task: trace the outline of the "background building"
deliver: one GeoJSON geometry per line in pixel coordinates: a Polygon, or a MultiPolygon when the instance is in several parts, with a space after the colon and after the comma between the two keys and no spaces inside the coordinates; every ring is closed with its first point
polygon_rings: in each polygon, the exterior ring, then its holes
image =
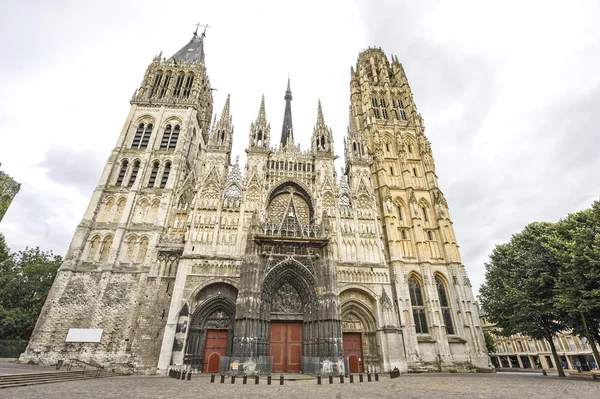
{"type": "MultiPolygon", "coordinates": [[[[546,340],[538,340],[519,334],[503,337],[495,334],[495,325],[488,320],[483,313],[480,317],[482,327],[493,335],[497,349],[497,353],[491,353],[490,358],[494,368],[522,368],[527,369],[534,368],[551,369],[555,367],[550,346],[546,340]]],[[[571,334],[568,330],[553,339],[560,360],[564,368],[575,370],[577,365],[584,371],[590,371],[595,365],[592,350],[587,341],[571,334]]]]}
{"type": "Polygon", "coordinates": [[[4,172],[0,170],[0,222],[1,222],[11,203],[13,199],[20,190],[20,184],[18,183],[8,175],[4,172]]]}
{"type": "Polygon", "coordinates": [[[170,58],[155,57],[131,101],[131,110],[51,290],[28,347],[20,359],[52,363],[61,358],[75,357],[113,367],[152,372],[180,364],[203,372],[230,371],[333,373],[384,370],[466,370],[489,365],[471,286],[459,254],[446,201],[438,186],[431,147],[401,64],[375,47],[362,52],[351,72],[349,122],[345,143],[345,164],[339,177],[334,165],[333,133],[326,124],[322,104],[315,99],[316,120],[308,150],[296,145],[292,117],[292,90],[288,79],[281,135],[274,138],[267,116],[264,96],[245,139],[249,141],[245,166],[232,161],[232,100],[228,98],[218,118],[213,115],[212,89],[204,63],[204,35],[194,34],[190,42],[170,58]]]}

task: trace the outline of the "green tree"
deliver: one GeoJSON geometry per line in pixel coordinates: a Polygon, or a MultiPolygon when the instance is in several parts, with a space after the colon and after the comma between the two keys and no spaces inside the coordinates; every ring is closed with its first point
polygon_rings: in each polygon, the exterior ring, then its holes
{"type": "Polygon", "coordinates": [[[494,336],[487,330],[483,330],[484,334],[485,346],[486,344],[487,352],[488,354],[497,352],[497,346],[495,342],[494,336]]]}
{"type": "Polygon", "coordinates": [[[546,339],[550,345],[559,376],[565,376],[559,360],[553,338],[567,326],[560,320],[559,313],[555,305],[554,293],[559,271],[559,260],[549,246],[550,237],[555,234],[556,226],[550,223],[531,223],[521,232],[512,236],[510,242],[496,246],[490,257],[490,262],[486,264],[486,280],[481,289],[481,304],[490,321],[496,324],[499,335],[508,336],[519,333],[531,336],[536,339],[546,339]]]}
{"type": "Polygon", "coordinates": [[[591,208],[569,215],[557,224],[557,233],[550,244],[557,257],[562,258],[557,283],[556,298],[557,306],[565,315],[564,319],[571,327],[576,335],[586,338],[591,345],[596,363],[600,365],[600,356],[595,343],[600,344],[600,201],[595,201],[591,208]]]}
{"type": "Polygon", "coordinates": [[[37,319],[59,267],[62,262],[62,257],[49,252],[42,251],[38,248],[28,248],[17,253],[11,253],[6,245],[4,237],[0,234],[0,339],[13,340],[28,340],[35,326],[37,319]]]}

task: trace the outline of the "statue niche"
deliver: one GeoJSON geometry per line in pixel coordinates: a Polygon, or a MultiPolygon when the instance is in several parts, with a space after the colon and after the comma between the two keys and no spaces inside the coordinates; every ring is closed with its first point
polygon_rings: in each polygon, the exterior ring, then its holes
{"type": "Polygon", "coordinates": [[[271,306],[271,313],[277,313],[290,314],[297,313],[295,314],[303,313],[302,309],[303,305],[302,301],[298,293],[290,284],[286,282],[279,289],[275,294],[272,299],[271,306]]]}

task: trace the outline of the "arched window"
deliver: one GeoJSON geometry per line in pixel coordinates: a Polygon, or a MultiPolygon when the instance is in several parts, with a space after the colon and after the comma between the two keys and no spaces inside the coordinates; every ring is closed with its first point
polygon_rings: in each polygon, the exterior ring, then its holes
{"type": "Polygon", "coordinates": [[[178,98],[181,92],[181,90],[184,80],[184,76],[183,74],[179,74],[177,77],[173,95],[176,98],[178,98]]]}
{"type": "Polygon", "coordinates": [[[148,238],[145,237],[141,239],[137,257],[137,262],[143,262],[145,259],[148,247],[148,238]]]}
{"type": "Polygon", "coordinates": [[[128,164],[128,160],[124,160],[121,165],[121,168],[118,175],[115,185],[117,186],[121,186],[122,184],[127,171],[128,164]]]}
{"type": "Polygon", "coordinates": [[[433,240],[433,236],[431,231],[427,231],[427,234],[428,240],[432,241],[433,240]]]}
{"type": "Polygon", "coordinates": [[[151,94],[150,96],[153,97],[155,96],[160,86],[160,85],[162,78],[162,71],[158,71],[155,78],[154,83],[152,87],[151,94]]]}
{"type": "Polygon", "coordinates": [[[164,97],[168,89],[168,87],[171,77],[171,73],[170,71],[165,74],[165,75],[162,86],[160,90],[160,93],[159,98],[160,98],[164,97]]]}
{"type": "Polygon", "coordinates": [[[135,134],[131,147],[132,148],[139,148],[144,132],[145,125],[142,122],[138,127],[135,134]]]}
{"type": "Polygon", "coordinates": [[[423,217],[424,217],[424,221],[427,222],[429,221],[427,210],[427,208],[426,207],[422,207],[423,217]]]}
{"type": "Polygon", "coordinates": [[[171,162],[167,162],[164,167],[163,173],[161,179],[160,188],[165,188],[167,183],[170,171],[171,166],[171,162]]]}
{"type": "Polygon", "coordinates": [[[109,236],[104,239],[102,246],[101,253],[99,261],[102,262],[107,262],[108,260],[109,255],[112,242],[113,239],[112,236],[109,236]]]}
{"type": "Polygon", "coordinates": [[[176,124],[173,128],[169,123],[165,128],[161,142],[160,146],[160,150],[171,150],[175,149],[180,131],[180,126],[176,124]]]}
{"type": "Polygon", "coordinates": [[[87,260],[90,261],[94,261],[100,244],[100,238],[96,235],[91,241],[89,247],[88,257],[87,260]]]}
{"type": "Polygon", "coordinates": [[[185,87],[184,89],[183,96],[184,98],[188,98],[190,94],[191,90],[193,84],[194,76],[193,74],[189,74],[185,83],[185,87]]]}
{"type": "Polygon", "coordinates": [[[357,150],[357,146],[355,142],[353,142],[353,152],[355,152],[356,154],[357,150]]]}
{"type": "Polygon", "coordinates": [[[125,198],[121,198],[118,202],[117,204],[117,208],[114,217],[114,222],[118,223],[119,222],[124,211],[125,206],[126,204],[126,200],[125,198]]]}
{"type": "Polygon", "coordinates": [[[165,127],[165,131],[164,131],[160,146],[160,150],[167,150],[170,140],[172,131],[172,127],[170,124],[165,127]]]}
{"type": "Polygon", "coordinates": [[[151,124],[147,124],[146,126],[142,137],[139,146],[140,149],[144,149],[148,147],[149,140],[153,129],[153,125],[151,124]]]}
{"type": "Polygon", "coordinates": [[[140,165],[140,161],[135,161],[129,180],[127,187],[132,187],[136,180],[140,165]]]}
{"type": "Polygon", "coordinates": [[[402,240],[406,240],[406,232],[405,230],[401,230],[401,236],[402,240]]]}
{"type": "Polygon", "coordinates": [[[410,277],[408,282],[411,304],[413,312],[413,316],[415,324],[416,333],[420,334],[424,334],[428,333],[428,329],[423,298],[422,292],[422,288],[419,281],[414,276],[410,277]]]}
{"type": "Polygon", "coordinates": [[[442,314],[444,323],[446,327],[446,333],[450,335],[454,335],[455,333],[453,325],[452,316],[445,284],[441,277],[436,275],[435,277],[442,314]]]}
{"type": "Polygon", "coordinates": [[[157,178],[159,167],[159,162],[157,161],[156,160],[153,164],[153,165],[148,183],[148,187],[150,188],[154,187],[157,178]]]}
{"type": "Polygon", "coordinates": [[[398,206],[397,208],[398,212],[398,220],[401,221],[403,220],[403,217],[402,206],[398,206]]]}
{"type": "Polygon", "coordinates": [[[125,257],[125,261],[129,262],[133,260],[134,253],[136,242],[136,238],[132,236],[128,239],[127,244],[127,248],[125,257]]]}
{"type": "Polygon", "coordinates": [[[179,125],[175,125],[174,129],[169,142],[168,149],[169,150],[174,150],[176,146],[178,139],[178,138],[180,131],[180,127],[179,125]]]}

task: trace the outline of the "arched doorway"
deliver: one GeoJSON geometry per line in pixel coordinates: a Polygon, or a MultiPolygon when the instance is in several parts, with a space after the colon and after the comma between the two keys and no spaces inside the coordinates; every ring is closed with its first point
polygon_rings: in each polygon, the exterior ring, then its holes
{"type": "Polygon", "coordinates": [[[226,284],[214,284],[203,289],[196,298],[199,303],[191,318],[184,357],[184,363],[190,365],[192,369],[204,372],[218,372],[220,360],[224,356],[229,356],[231,352],[235,319],[235,299],[238,291],[233,286],[226,284]]]}
{"type": "Polygon", "coordinates": [[[344,357],[348,359],[348,365],[351,372],[362,372],[374,370],[379,365],[380,361],[377,350],[376,339],[377,323],[374,315],[371,309],[377,309],[377,304],[374,298],[368,292],[354,288],[343,291],[340,295],[344,357]]]}

